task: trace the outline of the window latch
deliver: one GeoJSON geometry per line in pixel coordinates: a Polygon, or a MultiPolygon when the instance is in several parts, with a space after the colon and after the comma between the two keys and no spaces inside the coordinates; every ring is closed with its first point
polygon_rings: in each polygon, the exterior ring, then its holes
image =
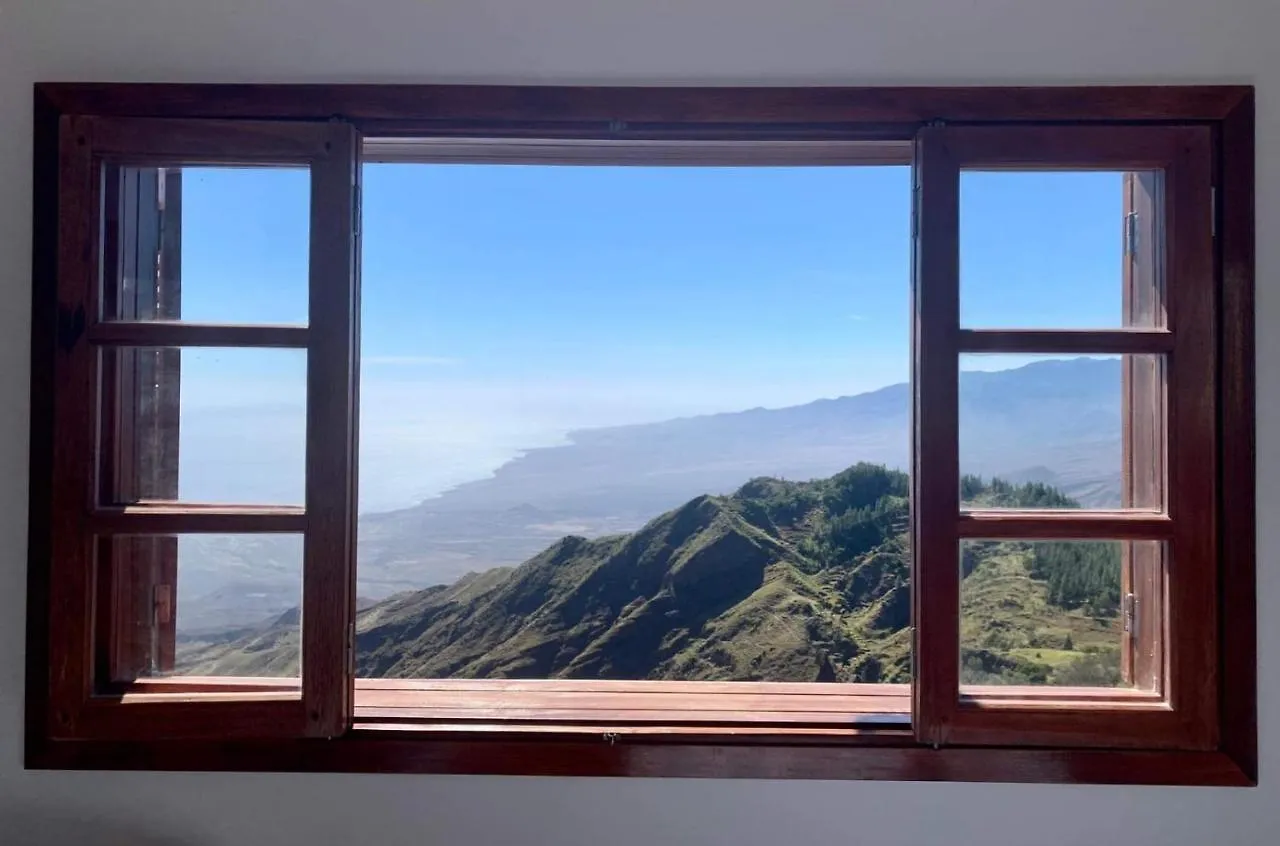
{"type": "Polygon", "coordinates": [[[1123,631],[1130,634],[1135,633],[1137,628],[1137,599],[1135,594],[1131,593],[1124,594],[1122,605],[1123,625],[1123,631]]]}

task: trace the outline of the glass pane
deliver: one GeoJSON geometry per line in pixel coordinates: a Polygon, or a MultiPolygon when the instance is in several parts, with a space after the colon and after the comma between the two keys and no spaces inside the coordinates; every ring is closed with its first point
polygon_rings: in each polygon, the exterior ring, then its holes
{"type": "Polygon", "coordinates": [[[109,171],[106,204],[107,263],[103,296],[105,319],[156,320],[226,323],[307,324],[310,209],[310,170],[296,167],[119,167],[109,171]]]}
{"type": "Polygon", "coordinates": [[[111,578],[104,588],[114,594],[113,608],[124,617],[115,624],[116,677],[136,678],[178,676],[299,677],[303,537],[299,534],[130,536],[103,540],[102,548],[111,578]]]}
{"type": "Polygon", "coordinates": [[[305,501],[306,351],[279,349],[167,348],[117,348],[103,351],[104,396],[110,413],[104,415],[103,500],[111,503],[145,500],[300,505],[305,501]]]}
{"type": "Polygon", "coordinates": [[[373,604],[359,615],[357,667],[360,676],[814,682],[910,682],[907,522],[910,174],[908,167],[579,167],[386,164],[365,167],[359,595],[373,604]]]}
{"type": "MultiPolygon", "coordinates": [[[[961,685],[1054,685],[1111,688],[1132,686],[1125,678],[1129,661],[1123,657],[1125,612],[1122,606],[1122,564],[1132,548],[1150,556],[1162,546],[1157,542],[1081,541],[972,541],[961,543],[961,685]]],[[[1158,608],[1158,602],[1141,602],[1139,607],[1158,608]]]]}
{"type": "Polygon", "coordinates": [[[1163,308],[1159,304],[1159,180],[1154,173],[1018,171],[962,171],[960,179],[960,306],[962,326],[977,328],[1068,328],[1097,329],[1157,326],[1163,321],[1163,308]],[[1124,281],[1132,273],[1134,289],[1127,301],[1124,281]]]}
{"type": "Polygon", "coordinates": [[[961,355],[959,397],[959,455],[962,474],[962,501],[969,507],[998,508],[1160,508],[1163,502],[1164,456],[1163,356],[1062,357],[997,354],[961,355]]]}

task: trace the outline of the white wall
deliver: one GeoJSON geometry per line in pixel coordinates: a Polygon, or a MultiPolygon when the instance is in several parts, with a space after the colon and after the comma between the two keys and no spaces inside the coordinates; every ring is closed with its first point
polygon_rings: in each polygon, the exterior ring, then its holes
{"type": "Polygon", "coordinates": [[[849,783],[520,779],[479,777],[115,774],[23,772],[21,762],[22,658],[24,636],[30,240],[31,85],[38,80],[193,81],[462,81],[1013,84],[1101,82],[1253,82],[1259,86],[1259,362],[1280,357],[1280,248],[1280,3],[1270,0],[910,0],[860,4],[835,0],[100,0],[0,0],[0,373],[0,843],[384,844],[423,843],[649,844],[653,842],[951,844],[1262,844],[1280,841],[1280,615],[1270,612],[1280,606],[1280,367],[1259,368],[1260,645],[1262,787],[1253,790],[849,783]]]}

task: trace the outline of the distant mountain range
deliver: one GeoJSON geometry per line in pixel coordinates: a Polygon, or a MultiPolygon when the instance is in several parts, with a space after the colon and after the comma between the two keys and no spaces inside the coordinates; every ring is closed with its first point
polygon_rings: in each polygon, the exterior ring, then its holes
{"type": "MultiPolygon", "coordinates": [[[[451,584],[393,596],[358,614],[355,659],[361,677],[662,679],[719,681],[906,682],[911,674],[907,475],[861,463],[827,479],[801,483],[755,478],[727,497],[702,495],[652,520],[636,532],[594,539],[566,536],[516,568],[498,568],[466,576],[451,584]]],[[[985,682],[1116,684],[1119,670],[1119,552],[1111,543],[987,543],[967,546],[955,561],[966,577],[962,594],[962,659],[966,680],[985,682]]],[[[292,675],[298,671],[299,617],[295,610],[259,629],[184,644],[180,657],[184,671],[204,675],[292,675]]],[[[1020,485],[969,478],[963,484],[966,499],[991,506],[1072,507],[1074,503],[1039,482],[1020,485]]]]}
{"type": "MultiPolygon", "coordinates": [[[[860,460],[905,469],[908,460],[910,396],[908,384],[898,384],[867,393],[779,409],[760,409],[569,433],[568,445],[532,450],[499,468],[492,477],[464,484],[411,508],[361,516],[358,571],[361,596],[374,600],[402,591],[452,583],[465,574],[521,564],[565,535],[593,538],[633,531],[657,515],[702,494],[727,494],[754,477],[800,480],[824,478],[860,460]]],[[[961,468],[967,473],[1052,485],[1087,507],[1119,504],[1121,373],[1118,359],[1045,360],[1005,371],[961,373],[961,468]]],[[[261,537],[184,539],[178,620],[184,632],[252,624],[297,605],[300,586],[300,546],[296,538],[261,537]]]]}

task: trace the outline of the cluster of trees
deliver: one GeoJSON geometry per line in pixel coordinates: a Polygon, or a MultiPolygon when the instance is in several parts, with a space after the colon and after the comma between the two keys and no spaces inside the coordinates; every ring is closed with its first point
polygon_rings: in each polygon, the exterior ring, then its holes
{"type": "Polygon", "coordinates": [[[869,505],[853,507],[825,518],[811,535],[805,538],[801,545],[801,551],[805,554],[823,561],[852,560],[903,532],[907,516],[905,499],[886,496],[869,505]]]}
{"type": "Polygon", "coordinates": [[[754,479],[739,490],[737,496],[761,505],[775,525],[794,525],[805,520],[807,529],[798,544],[803,555],[821,562],[849,562],[906,530],[908,479],[905,473],[869,463],[860,463],[827,479],[804,483],[790,483],[769,479],[754,479]]]}
{"type": "MultiPolygon", "coordinates": [[[[826,480],[796,484],[773,479],[755,479],[743,486],[737,496],[759,503],[777,525],[793,524],[809,515],[813,526],[800,543],[802,553],[823,562],[861,554],[904,531],[907,515],[908,475],[879,465],[859,463],[826,480]]],[[[1105,542],[1043,542],[1018,545],[1029,554],[1031,576],[1047,583],[1049,602],[1064,609],[1082,609],[1094,616],[1110,616],[1118,612],[1120,600],[1120,544],[1105,542]]],[[[961,480],[962,501],[994,507],[1035,508],[1075,508],[1079,503],[1049,485],[1037,482],[1019,484],[967,474],[961,480]]],[[[964,545],[961,564],[963,575],[967,577],[996,544],[977,542],[964,545]]]]}
{"type": "Polygon", "coordinates": [[[963,502],[993,507],[1032,508],[1078,508],[1080,504],[1054,487],[1038,482],[1015,484],[996,477],[987,482],[979,475],[965,474],[961,480],[961,498],[963,502]]]}
{"type": "Polygon", "coordinates": [[[1112,616],[1119,611],[1121,588],[1121,543],[1111,541],[1048,542],[1031,544],[1030,574],[1047,583],[1048,599],[1051,603],[1067,609],[1082,608],[1092,616],[1112,616]]]}

